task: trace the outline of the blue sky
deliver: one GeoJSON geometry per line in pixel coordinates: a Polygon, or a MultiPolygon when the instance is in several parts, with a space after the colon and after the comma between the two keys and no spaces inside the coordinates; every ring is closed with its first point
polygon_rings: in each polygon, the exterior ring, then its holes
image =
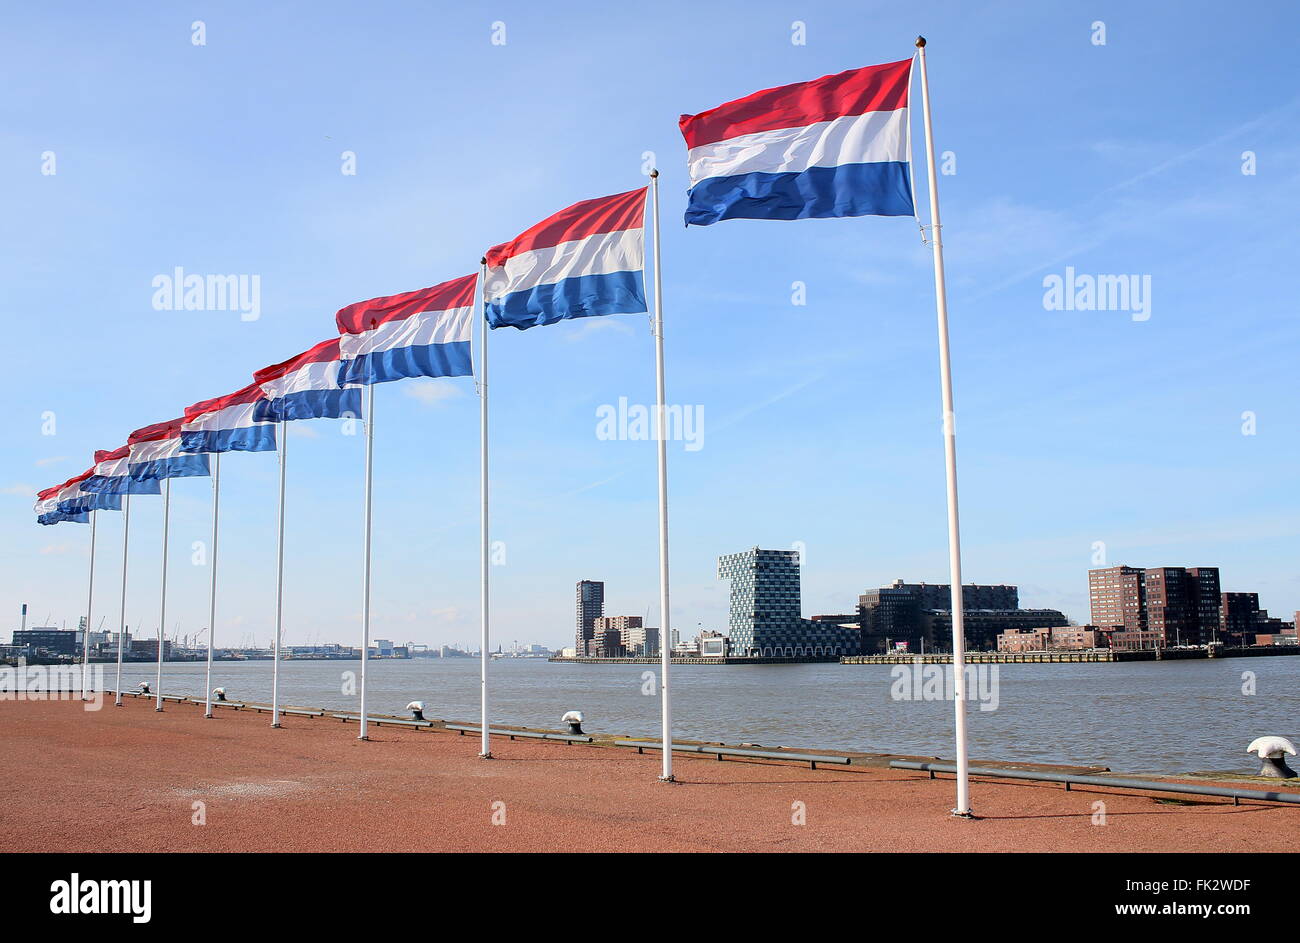
{"type": "MultiPolygon", "coordinates": [[[[850,611],[859,592],[894,579],[948,581],[935,319],[930,258],[911,219],[734,221],[684,230],[685,153],[675,119],[766,87],[911,55],[916,34],[927,35],[938,150],[953,152],[956,173],[940,178],[949,279],[966,580],[1019,584],[1023,606],[1050,606],[1087,621],[1086,573],[1100,540],[1109,563],[1222,566],[1224,589],[1256,592],[1275,615],[1300,610],[1295,485],[1295,207],[1300,201],[1297,64],[1272,38],[1296,34],[1300,13],[1278,2],[1224,14],[1214,3],[742,3],[654,6],[496,4],[471,10],[415,4],[136,4],[11,8],[1,41],[0,302],[9,342],[0,480],[0,612],[73,625],[84,606],[88,528],[33,524],[33,492],[84,470],[94,449],[118,447],[130,430],[247,383],[250,372],[331,336],[337,307],[472,272],[482,251],[573,201],[638,187],[647,150],[662,168],[668,400],[704,410],[703,448],[670,447],[674,626],[723,627],[728,590],[715,577],[717,555],[750,547],[805,546],[804,613],[850,611]],[[151,279],[174,270],[259,275],[262,313],[154,311],[151,279]],[[1045,311],[1043,279],[1070,266],[1080,273],[1150,275],[1151,318],[1137,322],[1125,311],[1045,311]],[[356,176],[340,173],[343,151],[356,153],[356,176]],[[793,282],[806,284],[807,305],[791,304],[793,282]],[[203,20],[207,45],[191,44],[193,21],[203,20]],[[793,22],[806,23],[806,45],[791,43],[793,22]],[[1245,150],[1256,153],[1256,174],[1241,173],[1245,150]],[[505,22],[505,45],[492,45],[493,22],[505,22]]],[[[494,534],[507,556],[494,570],[495,642],[570,643],[576,579],[605,579],[609,612],[657,615],[654,443],[596,438],[599,406],[653,401],[653,347],[645,316],[623,316],[492,335],[494,534]]],[[[470,379],[390,383],[377,388],[374,636],[443,644],[478,638],[478,410],[470,379]]],[[[359,639],[363,440],[323,421],[295,427],[290,450],[286,641],[359,639]]],[[[276,458],[263,454],[228,456],[223,466],[218,645],[271,640],[276,458]]],[[[209,529],[209,481],[174,484],[168,631],[196,633],[206,624],[207,571],[189,558],[209,529]]],[[[138,498],[133,515],[126,621],[152,635],[157,622],[160,510],[157,498],[138,498]]],[[[102,514],[94,622],[118,620],[121,521],[102,514]]],[[[925,192],[918,107],[914,127],[920,194],[925,192]]]]}

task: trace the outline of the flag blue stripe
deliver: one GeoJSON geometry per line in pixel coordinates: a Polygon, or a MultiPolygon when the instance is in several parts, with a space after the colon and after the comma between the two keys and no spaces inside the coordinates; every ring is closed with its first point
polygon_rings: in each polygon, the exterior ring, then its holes
{"type": "Polygon", "coordinates": [[[185,477],[201,477],[209,475],[209,464],[206,454],[191,454],[143,462],[129,466],[131,477],[137,480],[162,479],[185,477]]]}
{"type": "Polygon", "coordinates": [[[347,389],[330,389],[301,391],[271,400],[261,400],[255,405],[254,420],[258,422],[274,422],[323,418],[361,418],[361,391],[354,387],[347,389]]]}
{"type": "Polygon", "coordinates": [[[190,453],[205,453],[239,451],[253,452],[258,451],[272,451],[276,450],[275,426],[270,423],[257,426],[217,430],[190,431],[181,433],[182,451],[190,453]]]}
{"type": "Polygon", "coordinates": [[[469,340],[437,344],[412,346],[364,354],[353,359],[340,361],[339,384],[372,384],[419,376],[436,377],[470,376],[473,372],[469,340]]]}
{"type": "Polygon", "coordinates": [[[127,476],[110,476],[94,475],[81,483],[80,487],[84,492],[111,494],[160,494],[161,488],[156,479],[137,480],[127,476]]]}
{"type": "Polygon", "coordinates": [[[539,285],[529,290],[511,293],[487,304],[489,324],[492,328],[513,327],[521,330],[554,323],[566,319],[624,313],[639,313],[647,311],[642,270],[567,278],[555,283],[539,285]]]}
{"type": "Polygon", "coordinates": [[[57,511],[66,514],[73,514],[95,510],[121,510],[122,500],[120,495],[98,493],[100,494],[84,494],[78,497],[61,502],[57,505],[57,511]]]}
{"type": "Polygon", "coordinates": [[[724,219],[740,218],[781,220],[865,216],[913,216],[914,212],[909,167],[906,162],[885,161],[810,168],[798,173],[758,173],[710,178],[697,183],[689,192],[685,220],[688,225],[708,225],[724,219]]]}
{"type": "Polygon", "coordinates": [[[48,512],[37,517],[38,523],[44,525],[52,525],[62,522],[89,523],[89,512],[66,513],[55,511],[53,512],[48,512]]]}

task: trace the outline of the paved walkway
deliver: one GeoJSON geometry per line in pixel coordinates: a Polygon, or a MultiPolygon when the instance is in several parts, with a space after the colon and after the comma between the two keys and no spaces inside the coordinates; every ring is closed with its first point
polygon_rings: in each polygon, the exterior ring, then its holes
{"type": "Polygon", "coordinates": [[[357,726],[330,719],[286,717],[281,731],[269,728],[269,715],[220,709],[207,721],[200,706],[171,704],[159,715],[150,701],[127,698],[124,707],[85,712],[80,702],[0,702],[0,746],[7,761],[0,787],[0,847],[16,851],[1135,851],[1294,851],[1300,844],[1300,808],[1244,804],[1214,798],[1178,800],[1024,782],[972,782],[972,803],[981,821],[951,819],[953,781],[905,771],[817,769],[787,764],[678,757],[676,786],[656,782],[660,758],[628,750],[494,739],[495,760],[477,758],[478,737],[375,726],[370,742],[357,741],[357,726]]]}

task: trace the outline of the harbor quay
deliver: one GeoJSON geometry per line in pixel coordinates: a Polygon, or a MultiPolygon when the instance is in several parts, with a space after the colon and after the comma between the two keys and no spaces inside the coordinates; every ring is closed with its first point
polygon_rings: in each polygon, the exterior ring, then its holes
{"type": "MultiPolygon", "coordinates": [[[[0,742],[11,759],[1,791],[0,841],[7,847],[56,852],[461,851],[562,852],[669,851],[821,851],[825,852],[1030,851],[1155,852],[1292,851],[1298,808],[1212,796],[1170,800],[1157,790],[1172,781],[1198,781],[1190,776],[1151,778],[1152,792],[985,777],[972,783],[980,820],[968,823],[950,817],[951,777],[889,766],[898,756],[851,753],[849,764],[819,766],[761,758],[679,754],[676,785],[658,782],[655,750],[615,746],[607,734],[581,745],[494,733],[492,760],[477,756],[478,740],[437,721],[426,728],[375,724],[367,741],[356,740],[356,724],[329,714],[284,716],[282,729],[272,729],[261,705],[220,706],[205,720],[201,703],[171,702],[158,714],[148,698],[126,697],[121,708],[86,712],[78,700],[0,701],[0,742]]],[[[1006,770],[1092,775],[1102,768],[1007,764],[1006,770]]],[[[1258,779],[1237,777],[1225,784],[1264,789],[1258,779]]],[[[977,769],[996,761],[974,757],[977,769]]],[[[1270,791],[1295,788],[1272,781],[1270,791]]]]}

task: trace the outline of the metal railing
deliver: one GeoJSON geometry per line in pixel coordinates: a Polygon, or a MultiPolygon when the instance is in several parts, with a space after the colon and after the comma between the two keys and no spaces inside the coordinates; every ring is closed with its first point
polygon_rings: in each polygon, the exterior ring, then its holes
{"type": "MultiPolygon", "coordinates": [[[[512,739],[516,737],[560,741],[568,743],[592,743],[594,738],[584,735],[579,735],[534,731],[525,731],[493,728],[489,728],[489,734],[493,736],[505,736],[512,739]]],[[[477,726],[453,724],[444,724],[444,729],[456,731],[462,735],[466,733],[482,733],[482,726],[477,726]]]]}
{"type": "MultiPolygon", "coordinates": [[[[1110,777],[996,768],[970,767],[970,775],[991,778],[1063,783],[1068,791],[1071,785],[1081,785],[1111,788],[1232,798],[1237,805],[1243,800],[1300,804],[1300,792],[1275,792],[1232,788],[1219,786],[1168,782],[1118,777],[1110,777]]],[[[952,764],[899,760],[889,762],[890,768],[927,771],[933,779],[935,773],[956,773],[956,766],[952,764]]]]}
{"type": "MultiPolygon", "coordinates": [[[[798,761],[810,763],[810,768],[815,769],[818,763],[841,765],[851,765],[851,757],[829,754],[818,754],[774,751],[692,744],[672,743],[673,752],[685,752],[715,756],[720,761],[726,756],[798,761]]],[[[663,750],[663,742],[630,740],[614,740],[616,746],[637,748],[639,753],[646,749],[663,750]]]]}

